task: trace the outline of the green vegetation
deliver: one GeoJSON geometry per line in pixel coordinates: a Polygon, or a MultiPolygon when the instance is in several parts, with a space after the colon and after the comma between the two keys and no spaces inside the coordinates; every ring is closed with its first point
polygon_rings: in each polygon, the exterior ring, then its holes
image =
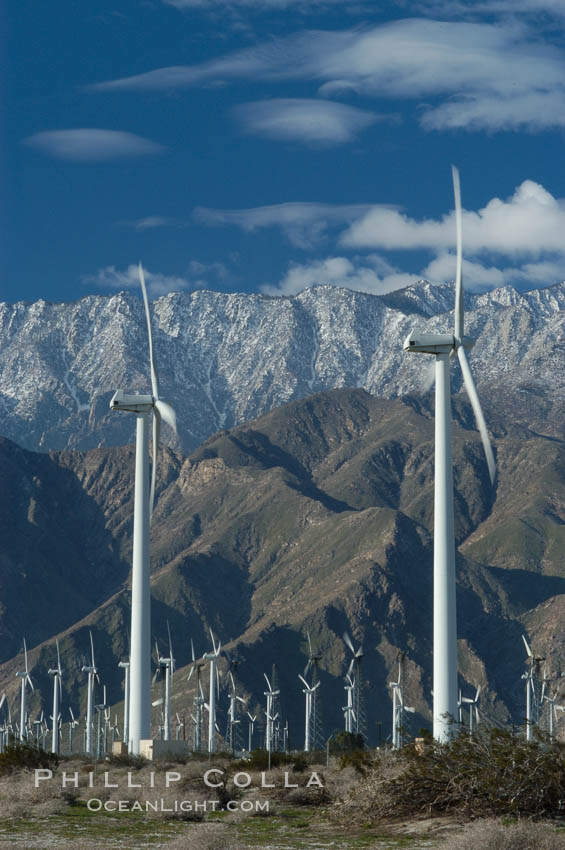
{"type": "Polygon", "coordinates": [[[0,774],[5,774],[22,768],[33,769],[37,768],[52,769],[57,766],[59,759],[56,755],[23,743],[8,745],[0,755],[0,774]]]}

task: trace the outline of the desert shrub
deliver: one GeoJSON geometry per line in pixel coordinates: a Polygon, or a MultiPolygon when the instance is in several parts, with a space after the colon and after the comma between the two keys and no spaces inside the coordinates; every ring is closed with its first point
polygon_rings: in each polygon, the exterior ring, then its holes
{"type": "MultiPolygon", "coordinates": [[[[269,754],[267,750],[263,749],[257,749],[252,751],[247,759],[243,759],[232,762],[232,766],[236,770],[240,769],[245,770],[252,770],[264,771],[268,769],[269,761],[269,754]]],[[[275,768],[285,765],[300,762],[301,758],[280,752],[271,752],[271,768],[275,768]]],[[[303,759],[305,768],[308,763],[303,759]]]]}
{"type": "Polygon", "coordinates": [[[59,760],[57,755],[25,744],[14,744],[7,747],[0,755],[0,774],[11,772],[18,769],[33,769],[37,768],[54,769],[57,765],[59,760]]]}
{"type": "Polygon", "coordinates": [[[242,846],[234,842],[231,836],[231,832],[229,828],[222,824],[214,823],[209,824],[195,825],[189,826],[185,832],[167,845],[167,850],[245,850],[242,846]]]}
{"type": "Polygon", "coordinates": [[[150,762],[144,756],[126,754],[118,755],[111,754],[104,759],[111,766],[132,768],[138,770],[150,764],[150,762]]]}
{"type": "Polygon", "coordinates": [[[565,836],[557,833],[553,827],[546,824],[533,823],[528,821],[521,821],[507,825],[499,820],[490,819],[475,821],[467,826],[463,831],[451,835],[443,842],[439,846],[438,850],[468,850],[479,846],[483,850],[565,850],[565,836]]]}
{"type": "Polygon", "coordinates": [[[565,745],[551,741],[540,734],[535,741],[527,742],[523,737],[508,731],[495,729],[475,736],[472,741],[463,734],[447,746],[432,742],[420,753],[413,747],[405,747],[396,757],[399,768],[398,775],[388,778],[384,777],[379,763],[362,778],[354,791],[337,806],[336,816],[341,819],[368,820],[425,815],[457,814],[468,817],[511,816],[539,819],[562,816],[565,809],[565,745]]]}
{"type": "Polygon", "coordinates": [[[341,771],[347,767],[353,767],[357,773],[364,775],[366,771],[373,763],[371,756],[365,751],[361,749],[354,749],[354,750],[342,752],[342,753],[339,759],[339,767],[341,771]]]}
{"type": "Polygon", "coordinates": [[[365,746],[363,735],[354,733],[352,733],[342,730],[333,736],[329,743],[330,753],[335,754],[359,750],[363,750],[365,746]]]}

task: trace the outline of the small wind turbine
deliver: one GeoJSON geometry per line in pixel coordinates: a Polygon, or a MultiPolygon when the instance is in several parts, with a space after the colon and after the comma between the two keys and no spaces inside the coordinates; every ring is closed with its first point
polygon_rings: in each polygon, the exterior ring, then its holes
{"type": "Polygon", "coordinates": [[[135,489],[134,512],[131,619],[129,750],[130,754],[139,755],[140,740],[150,738],[151,670],[150,583],[149,547],[149,532],[155,494],[157,462],[161,419],[165,421],[176,433],[176,416],[172,407],[160,399],[152,340],[151,322],[143,269],[140,262],[138,270],[145,310],[148,333],[152,395],[127,395],[121,390],[117,390],[110,403],[111,410],[121,410],[135,413],[137,418],[136,434],[135,489]],[[153,413],[153,458],[151,484],[149,488],[149,460],[148,429],[150,413],[153,413]]]}
{"type": "Polygon", "coordinates": [[[346,692],[347,704],[342,709],[344,713],[345,731],[351,735],[353,732],[353,724],[355,720],[355,714],[353,704],[353,693],[355,689],[355,680],[351,678],[350,674],[348,672],[345,677],[345,684],[344,688],[346,692]]]}
{"type": "Polygon", "coordinates": [[[474,729],[474,723],[475,719],[478,726],[480,719],[478,707],[478,702],[481,690],[480,684],[476,689],[475,698],[461,697],[461,704],[469,704],[469,736],[472,740],[474,729]]]}
{"type": "Polygon", "coordinates": [[[192,664],[187,677],[187,683],[196,669],[196,688],[193,701],[194,713],[192,717],[194,725],[194,751],[199,752],[201,749],[202,711],[205,700],[201,683],[201,672],[205,665],[203,661],[197,663],[195,660],[195,652],[192,638],[191,643],[192,664]]]}
{"type": "Polygon", "coordinates": [[[241,722],[237,716],[238,712],[238,702],[245,706],[246,700],[237,694],[235,675],[238,663],[237,661],[230,661],[234,672],[230,671],[228,675],[231,685],[231,691],[229,694],[230,703],[228,711],[228,747],[233,754],[238,748],[237,735],[236,733],[237,725],[241,722]]]}
{"type": "Polygon", "coordinates": [[[57,656],[57,667],[54,669],[48,669],[48,674],[53,676],[53,703],[52,726],[52,739],[51,752],[56,754],[59,753],[59,719],[60,717],[59,702],[62,696],[62,673],[59,648],[58,640],[56,638],[57,656]]]}
{"type": "Polygon", "coordinates": [[[463,375],[464,384],[472,406],[481,436],[492,486],[496,479],[496,465],[484,417],[465,351],[473,346],[473,340],[464,336],[464,315],[462,273],[462,235],[459,172],[452,166],[456,216],[457,256],[455,291],[455,325],[453,334],[429,334],[412,331],[404,342],[404,351],[435,355],[435,472],[434,495],[434,630],[433,712],[434,736],[439,742],[448,742],[452,734],[451,723],[457,719],[457,647],[455,548],[451,430],[450,360],[457,354],[463,375]]]}
{"type": "Polygon", "coordinates": [[[161,657],[159,651],[157,643],[156,646],[158,667],[155,675],[152,682],[154,682],[158,675],[164,676],[164,696],[161,701],[157,701],[154,705],[164,703],[164,740],[169,741],[171,738],[171,693],[175,664],[175,660],[173,655],[171,635],[169,624],[167,620],[168,639],[169,645],[169,653],[168,657],[161,657]]]}
{"type": "Polygon", "coordinates": [[[75,718],[73,713],[72,708],[69,707],[69,712],[71,716],[71,721],[69,721],[69,754],[72,755],[73,751],[73,732],[74,728],[80,724],[79,720],[75,718]]]}
{"type": "Polygon", "coordinates": [[[249,719],[248,732],[248,752],[250,753],[252,750],[252,741],[253,737],[254,725],[256,720],[256,716],[252,715],[248,710],[247,714],[249,719]]]}
{"type": "Polygon", "coordinates": [[[353,679],[355,686],[352,694],[353,702],[354,726],[350,731],[362,735],[365,740],[366,734],[362,688],[361,667],[364,654],[362,645],[355,649],[349,633],[344,631],[343,639],[352,654],[352,659],[347,673],[350,677],[355,665],[355,675],[353,679]]]}
{"type": "Polygon", "coordinates": [[[219,691],[219,674],[216,666],[221,647],[221,641],[216,648],[214,636],[210,628],[210,633],[212,641],[213,651],[204,654],[203,658],[210,661],[209,700],[207,707],[209,714],[208,741],[208,749],[209,753],[215,753],[215,735],[217,730],[216,715],[216,696],[219,691]]]}
{"type": "Polygon", "coordinates": [[[310,735],[311,721],[312,699],[313,695],[320,684],[319,680],[315,685],[310,686],[304,678],[299,673],[297,677],[301,680],[305,687],[302,692],[305,694],[305,743],[304,748],[305,752],[309,752],[311,748],[311,740],[310,735]]]}
{"type": "Polygon", "coordinates": [[[275,717],[273,713],[273,703],[274,697],[280,693],[279,689],[274,691],[266,674],[264,676],[268,687],[268,691],[263,693],[266,697],[266,731],[265,748],[269,754],[271,753],[273,748],[273,724],[275,717]]]}
{"type": "Polygon", "coordinates": [[[27,691],[28,683],[32,691],[35,689],[29,674],[27,652],[26,642],[24,637],[23,644],[25,671],[17,672],[15,676],[21,678],[21,692],[19,737],[21,742],[26,741],[27,731],[26,727],[27,717],[26,703],[27,691]]]}
{"type": "Polygon", "coordinates": [[[129,661],[119,661],[118,666],[124,670],[124,694],[123,731],[123,741],[127,746],[129,739],[129,711],[130,689],[130,662],[129,661]]]}
{"type": "Polygon", "coordinates": [[[389,685],[393,690],[393,714],[392,737],[392,745],[395,750],[401,747],[403,743],[402,736],[404,725],[404,712],[414,713],[415,709],[404,704],[402,688],[402,675],[403,669],[404,653],[399,653],[398,666],[398,677],[396,682],[390,682],[389,685]]]}
{"type": "Polygon", "coordinates": [[[535,681],[539,676],[539,668],[541,663],[546,658],[539,656],[533,656],[531,649],[524,635],[521,636],[527,653],[528,670],[524,673],[522,677],[526,682],[526,737],[527,741],[531,741],[533,737],[534,713],[534,708],[536,705],[536,688],[535,681]]]}
{"type": "Polygon", "coordinates": [[[313,650],[311,639],[309,631],[307,631],[308,647],[308,661],[303,672],[303,676],[306,677],[311,668],[312,672],[311,679],[311,686],[314,690],[312,694],[310,718],[311,725],[310,738],[310,744],[312,749],[321,749],[323,745],[322,713],[321,706],[321,691],[317,690],[316,686],[319,681],[319,663],[322,657],[322,654],[313,650]]]}
{"type": "Polygon", "coordinates": [[[93,755],[93,743],[92,739],[93,733],[94,690],[95,688],[95,679],[99,682],[98,671],[95,664],[94,651],[92,632],[90,632],[91,654],[91,662],[90,667],[86,665],[82,667],[82,672],[88,673],[87,690],[86,736],[85,750],[88,755],[93,755]]]}

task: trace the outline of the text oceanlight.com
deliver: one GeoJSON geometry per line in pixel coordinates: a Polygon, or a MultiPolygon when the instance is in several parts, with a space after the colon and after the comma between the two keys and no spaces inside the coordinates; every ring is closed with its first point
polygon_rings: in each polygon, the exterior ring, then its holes
{"type": "Polygon", "coordinates": [[[191,800],[171,800],[158,799],[141,801],[121,800],[102,800],[98,798],[92,798],[87,801],[87,808],[93,812],[103,811],[108,812],[152,812],[171,813],[206,812],[217,811],[223,808],[232,811],[238,810],[245,812],[269,812],[269,800],[263,800],[230,800],[222,806],[218,800],[195,801],[191,800]]]}

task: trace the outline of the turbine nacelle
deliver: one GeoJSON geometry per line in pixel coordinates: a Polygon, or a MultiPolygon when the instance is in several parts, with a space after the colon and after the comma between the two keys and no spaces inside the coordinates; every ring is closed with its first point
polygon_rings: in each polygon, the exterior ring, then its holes
{"type": "Polygon", "coordinates": [[[407,337],[403,344],[403,350],[416,353],[427,353],[437,355],[443,353],[448,353],[458,350],[461,346],[468,350],[472,348],[475,341],[468,337],[464,337],[460,340],[452,334],[435,334],[421,333],[414,329],[407,337]]]}
{"type": "Polygon", "coordinates": [[[121,410],[138,414],[148,414],[154,407],[154,400],[153,396],[145,394],[126,394],[123,390],[119,389],[115,393],[110,402],[110,410],[121,410]]]}

